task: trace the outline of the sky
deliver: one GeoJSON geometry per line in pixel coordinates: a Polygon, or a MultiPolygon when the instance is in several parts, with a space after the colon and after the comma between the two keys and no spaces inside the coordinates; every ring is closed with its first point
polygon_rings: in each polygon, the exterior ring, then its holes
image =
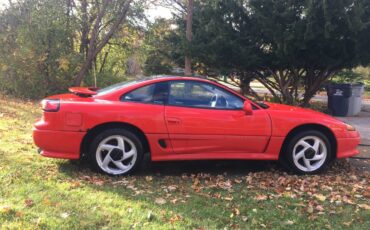
{"type": "Polygon", "coordinates": [[[4,4],[8,4],[8,0],[0,0],[0,9],[4,8],[4,4]]]}
{"type": "MultiPolygon", "coordinates": [[[[169,19],[171,16],[171,10],[168,9],[168,8],[157,6],[159,7],[153,7],[147,10],[146,12],[150,20],[154,20],[156,18],[164,18],[169,19]]],[[[8,6],[8,0],[0,0],[0,9],[4,8],[7,4],[8,6]]]]}
{"type": "Polygon", "coordinates": [[[147,10],[146,12],[150,20],[152,20],[156,18],[164,18],[168,19],[172,16],[171,12],[172,11],[167,8],[158,6],[156,7],[152,7],[152,8],[147,10]]]}

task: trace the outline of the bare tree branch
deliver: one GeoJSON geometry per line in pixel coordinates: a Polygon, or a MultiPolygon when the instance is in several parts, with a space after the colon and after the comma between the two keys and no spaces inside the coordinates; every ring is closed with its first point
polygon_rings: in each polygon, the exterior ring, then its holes
{"type": "Polygon", "coordinates": [[[104,34],[102,38],[99,42],[98,36],[99,38],[99,29],[101,25],[101,21],[106,14],[106,10],[111,1],[112,0],[105,0],[96,17],[93,28],[91,34],[89,44],[89,48],[87,52],[87,57],[85,61],[75,79],[75,85],[80,85],[84,77],[90,68],[92,63],[103,48],[109,41],[113,35],[118,29],[123,22],[127,15],[128,10],[132,0],[128,0],[121,2],[118,8],[114,22],[108,31],[105,35],[104,34]]]}

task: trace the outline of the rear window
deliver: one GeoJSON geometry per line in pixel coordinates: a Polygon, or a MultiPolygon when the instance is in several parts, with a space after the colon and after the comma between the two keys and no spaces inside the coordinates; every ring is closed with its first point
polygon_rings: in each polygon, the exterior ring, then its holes
{"type": "Polygon", "coordinates": [[[136,83],[144,81],[144,79],[140,80],[134,80],[122,82],[106,87],[101,89],[97,90],[97,94],[100,95],[104,95],[115,91],[119,89],[123,88],[136,84],[136,83]]]}
{"type": "Polygon", "coordinates": [[[126,101],[143,103],[160,104],[165,104],[167,100],[168,94],[168,83],[166,82],[159,82],[161,83],[156,83],[144,86],[134,90],[125,94],[121,97],[121,101],[126,101]]]}
{"type": "Polygon", "coordinates": [[[153,93],[155,86],[153,83],[152,85],[148,85],[137,89],[128,93],[121,98],[121,100],[125,101],[142,102],[146,103],[151,102],[152,102],[153,98],[153,93]]]}

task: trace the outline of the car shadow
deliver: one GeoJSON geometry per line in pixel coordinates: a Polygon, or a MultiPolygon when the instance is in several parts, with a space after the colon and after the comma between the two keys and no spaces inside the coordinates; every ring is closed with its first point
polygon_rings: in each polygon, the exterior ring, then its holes
{"type": "MultiPolygon", "coordinates": [[[[186,161],[169,161],[153,162],[148,159],[144,159],[142,165],[135,171],[134,175],[141,176],[161,175],[168,176],[180,176],[184,174],[189,174],[206,173],[214,175],[221,174],[236,175],[246,175],[250,172],[270,171],[272,169],[281,169],[276,161],[241,160],[208,160],[186,161]]],[[[71,176],[74,174],[81,172],[88,172],[95,173],[90,168],[88,162],[81,160],[71,160],[69,161],[61,161],[59,164],[59,171],[63,173],[71,176]]]]}
{"type": "Polygon", "coordinates": [[[229,175],[245,175],[251,172],[264,171],[268,171],[272,168],[276,168],[277,166],[276,162],[271,161],[231,160],[199,160],[197,161],[188,161],[154,162],[145,162],[141,168],[137,172],[138,175],[147,175],[156,174],[176,176],[176,175],[189,174],[205,173],[214,174],[221,174],[226,173],[229,175]]]}

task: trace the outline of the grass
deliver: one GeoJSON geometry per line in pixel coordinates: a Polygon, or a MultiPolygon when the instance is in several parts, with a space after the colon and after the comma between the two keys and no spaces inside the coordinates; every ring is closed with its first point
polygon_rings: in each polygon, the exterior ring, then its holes
{"type": "Polygon", "coordinates": [[[33,121],[40,116],[40,111],[36,103],[0,97],[0,225],[2,229],[125,229],[133,228],[142,229],[259,229],[267,228],[286,229],[290,228],[299,229],[370,229],[370,213],[368,205],[370,200],[369,173],[358,170],[346,161],[337,162],[326,174],[318,176],[300,176],[288,175],[271,162],[231,161],[152,163],[147,161],[135,176],[127,177],[109,177],[92,172],[84,163],[44,158],[38,155],[32,140],[31,130],[33,121]]]}

